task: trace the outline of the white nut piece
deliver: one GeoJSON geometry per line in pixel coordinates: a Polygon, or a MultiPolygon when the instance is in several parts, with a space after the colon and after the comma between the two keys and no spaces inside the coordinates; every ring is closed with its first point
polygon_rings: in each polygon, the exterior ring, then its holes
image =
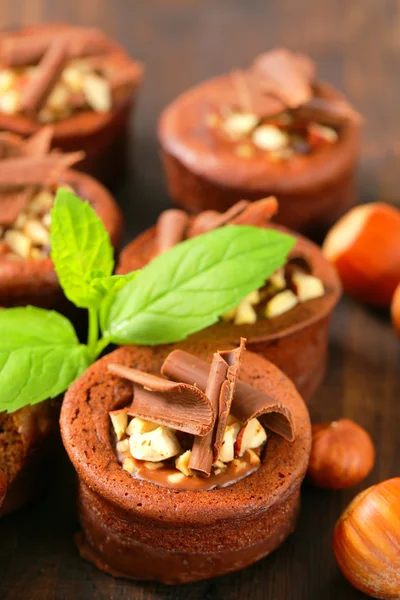
{"type": "Polygon", "coordinates": [[[235,318],[236,312],[236,307],[227,311],[221,315],[221,319],[224,321],[231,321],[235,318]]]}
{"type": "Polygon", "coordinates": [[[74,66],[67,66],[62,73],[61,79],[72,91],[76,92],[80,92],[83,88],[84,78],[82,70],[74,66]]]}
{"type": "Polygon", "coordinates": [[[143,463],[144,467],[145,467],[150,470],[157,470],[165,466],[163,462],[150,462],[146,461],[143,463]]]}
{"type": "Polygon", "coordinates": [[[10,69],[3,69],[1,70],[0,71],[0,92],[3,93],[8,92],[13,86],[16,80],[16,73],[10,69]]]}
{"type": "Polygon", "coordinates": [[[292,281],[294,288],[294,290],[300,302],[305,302],[309,300],[321,297],[325,294],[324,284],[320,279],[312,275],[300,272],[295,272],[292,277],[292,281]]]}
{"type": "Polygon", "coordinates": [[[191,450],[187,450],[187,451],[180,455],[175,461],[175,467],[180,471],[186,476],[192,476],[193,474],[191,470],[189,468],[189,464],[192,452],[191,450]]]}
{"type": "Polygon", "coordinates": [[[108,112],[112,106],[112,99],[110,87],[108,83],[104,78],[94,74],[88,74],[84,76],[83,91],[87,102],[92,109],[96,112],[108,112]]]}
{"type": "Polygon", "coordinates": [[[270,278],[269,277],[269,282],[273,287],[275,290],[280,291],[285,289],[286,287],[286,282],[283,269],[279,269],[279,270],[272,274],[270,278]]]}
{"type": "Polygon", "coordinates": [[[22,229],[25,224],[27,219],[27,215],[24,213],[20,213],[14,223],[13,228],[16,229],[22,229]]]}
{"type": "Polygon", "coordinates": [[[50,243],[50,239],[49,232],[40,221],[34,219],[30,219],[24,224],[23,230],[26,235],[34,244],[44,246],[48,246],[50,243]]]}
{"type": "Polygon", "coordinates": [[[290,290],[286,290],[279,293],[270,300],[266,305],[265,314],[267,318],[273,318],[278,316],[290,310],[295,307],[298,303],[298,299],[296,295],[290,290]]]}
{"type": "Polygon", "coordinates": [[[261,461],[260,458],[256,452],[252,449],[248,449],[247,452],[248,458],[249,456],[249,461],[251,465],[256,466],[260,465],[261,461]]]}
{"type": "Polygon", "coordinates": [[[68,88],[64,85],[59,83],[53,89],[46,103],[46,108],[51,111],[57,111],[55,112],[62,111],[66,107],[69,99],[69,92],[68,88]]]}
{"type": "Polygon", "coordinates": [[[172,484],[176,484],[181,483],[184,481],[185,477],[185,475],[181,473],[173,473],[167,477],[168,481],[172,484]]]}
{"type": "Polygon", "coordinates": [[[16,114],[19,109],[20,97],[20,93],[16,90],[12,89],[0,95],[0,111],[6,114],[16,114]]]}
{"type": "Polygon", "coordinates": [[[308,129],[311,134],[316,136],[327,142],[331,143],[335,143],[338,139],[338,134],[333,128],[326,126],[321,125],[317,123],[311,123],[308,128],[308,129]]]}
{"type": "Polygon", "coordinates": [[[246,450],[260,447],[267,439],[267,435],[261,423],[256,418],[252,418],[240,431],[237,437],[235,447],[236,455],[242,457],[246,450]]]}
{"type": "Polygon", "coordinates": [[[224,132],[233,140],[239,140],[249,135],[257,124],[259,119],[255,114],[243,112],[232,112],[224,119],[223,126],[224,132]]]}
{"type": "Polygon", "coordinates": [[[124,455],[124,454],[128,455],[130,451],[129,446],[129,439],[127,438],[117,442],[116,447],[117,453],[120,454],[124,455]]]}
{"type": "Polygon", "coordinates": [[[27,209],[30,215],[42,215],[49,212],[53,205],[54,199],[53,194],[46,190],[42,190],[35,195],[29,203],[27,209]]]}
{"type": "Polygon", "coordinates": [[[126,457],[122,462],[122,468],[130,474],[132,474],[137,471],[137,468],[135,464],[134,459],[130,457],[126,457]]]}
{"type": "Polygon", "coordinates": [[[128,417],[127,412],[124,408],[119,410],[111,411],[109,414],[114,431],[117,437],[118,442],[125,434],[128,423],[128,417]]]}
{"type": "Polygon", "coordinates": [[[243,460],[238,459],[234,459],[232,462],[232,466],[238,474],[239,473],[244,472],[246,468],[247,465],[245,461],[243,460]]]}
{"type": "Polygon", "coordinates": [[[236,313],[234,319],[234,324],[237,325],[252,324],[256,323],[257,319],[257,315],[252,305],[245,300],[244,300],[237,306],[236,313]]]}
{"type": "Polygon", "coordinates": [[[134,434],[140,434],[149,432],[154,430],[160,426],[153,423],[142,419],[137,417],[135,417],[130,421],[126,429],[126,433],[129,437],[134,434]]]}
{"type": "Polygon", "coordinates": [[[180,445],[173,431],[165,426],[160,426],[152,431],[145,433],[135,433],[129,437],[129,441],[130,451],[132,456],[137,459],[152,462],[159,462],[175,456],[180,453],[180,445]]]}
{"type": "Polygon", "coordinates": [[[253,144],[259,149],[267,151],[274,151],[281,150],[287,147],[289,143],[289,136],[278,128],[272,125],[261,125],[255,129],[252,135],[253,144]]]}
{"type": "Polygon", "coordinates": [[[237,436],[240,430],[240,423],[233,423],[232,425],[228,425],[225,429],[224,435],[220,451],[219,452],[217,460],[226,463],[231,462],[234,458],[234,448],[237,436]]]}
{"type": "Polygon", "coordinates": [[[10,229],[5,232],[4,239],[7,244],[13,252],[17,255],[22,258],[28,258],[31,250],[32,244],[31,240],[25,235],[17,230],[10,229]]]}
{"type": "Polygon", "coordinates": [[[48,229],[50,229],[51,223],[51,215],[50,213],[46,213],[42,218],[42,224],[48,229]]]}

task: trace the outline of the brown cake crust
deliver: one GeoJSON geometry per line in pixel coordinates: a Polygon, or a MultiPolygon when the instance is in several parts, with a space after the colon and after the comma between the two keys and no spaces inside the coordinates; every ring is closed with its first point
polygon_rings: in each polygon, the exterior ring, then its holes
{"type": "MultiPolygon", "coordinates": [[[[359,122],[347,121],[342,127],[338,141],[308,155],[295,155],[287,161],[270,162],[260,155],[244,159],[228,149],[214,143],[205,123],[206,113],[209,107],[233,104],[237,101],[231,75],[221,75],[194,87],[181,95],[164,110],[160,118],[158,132],[166,178],[170,194],[175,204],[192,214],[210,209],[224,211],[240,199],[256,200],[269,195],[276,195],[279,201],[280,209],[274,220],[278,223],[299,231],[306,232],[328,227],[355,202],[354,179],[360,144],[361,127],[359,122]]],[[[316,94],[329,98],[340,99],[341,95],[328,84],[318,82],[316,94]]]]}
{"type": "MultiPolygon", "coordinates": [[[[113,63],[120,69],[136,66],[138,71],[138,77],[136,86],[128,92],[124,94],[112,110],[106,113],[97,113],[93,111],[78,112],[63,120],[54,123],[54,135],[52,141],[52,147],[67,152],[81,150],[85,152],[85,158],[77,165],[78,169],[91,175],[109,186],[124,172],[127,157],[129,120],[134,109],[137,95],[141,81],[143,68],[141,64],[131,59],[124,49],[111,39],[107,38],[110,51],[113,55],[113,63]]],[[[16,133],[24,137],[28,137],[44,126],[36,120],[22,114],[10,115],[0,113],[0,129],[16,133]]],[[[36,34],[45,35],[53,31],[63,32],[69,29],[70,25],[58,23],[50,23],[22,27],[12,35],[24,36],[32,33],[36,34]]]]}
{"type": "Polygon", "coordinates": [[[55,402],[47,401],[34,406],[28,406],[10,414],[0,413],[0,462],[1,466],[0,475],[0,517],[20,508],[37,496],[41,490],[41,484],[44,461],[53,441],[57,418],[57,407],[55,402]]]}
{"type": "MultiPolygon", "coordinates": [[[[21,306],[29,304],[45,308],[59,308],[59,303],[64,307],[65,299],[57,278],[52,261],[49,257],[37,260],[30,260],[12,261],[0,257],[0,305],[4,307],[21,306]]],[[[106,228],[110,235],[112,246],[118,247],[122,235],[123,219],[121,211],[113,198],[106,188],[90,176],[74,170],[68,170],[59,177],[57,184],[69,184],[76,192],[81,197],[88,200],[104,223],[106,228]]]]}
{"type": "MultiPolygon", "coordinates": [[[[247,339],[247,348],[268,359],[281,369],[295,384],[304,399],[308,399],[315,391],[322,381],[325,374],[328,348],[328,333],[332,312],[339,299],[341,292],[341,285],[335,269],[323,256],[319,247],[299,234],[294,234],[279,226],[271,225],[275,229],[289,233],[296,236],[296,244],[292,252],[293,256],[300,255],[304,256],[312,268],[312,273],[323,281],[326,292],[324,296],[298,305],[293,309],[271,320],[263,320],[251,325],[235,325],[230,322],[220,322],[191,336],[190,339],[207,344],[211,340],[218,340],[222,348],[227,343],[237,344],[242,336],[247,339]]],[[[122,251],[117,271],[120,275],[141,268],[154,256],[156,228],[152,227],[138,236],[122,251]]]]}
{"type": "Polygon", "coordinates": [[[107,373],[106,364],[115,362],[157,374],[164,359],[172,349],[179,347],[210,361],[213,352],[221,348],[220,342],[212,340],[208,342],[190,340],[171,346],[120,348],[93,365],[66,393],[61,416],[61,428],[64,445],[79,475],[79,508],[83,534],[80,540],[80,554],[111,574],[140,579],[153,579],[168,583],[184,583],[219,575],[245,567],[275,549],[294,528],[299,507],[299,491],[308,463],[311,440],[310,422],[306,407],[290,381],[275,366],[256,355],[246,352],[240,378],[269,394],[277,395],[292,412],[296,439],[292,444],[271,432],[267,446],[266,460],[255,473],[227,488],[201,492],[190,491],[178,492],[133,478],[123,470],[117,460],[111,440],[108,411],[118,408],[129,401],[131,387],[129,383],[107,373]]]}

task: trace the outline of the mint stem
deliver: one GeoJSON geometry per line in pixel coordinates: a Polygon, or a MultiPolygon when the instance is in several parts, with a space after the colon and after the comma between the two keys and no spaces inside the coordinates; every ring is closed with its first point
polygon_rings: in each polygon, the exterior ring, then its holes
{"type": "Polygon", "coordinates": [[[97,358],[102,352],[110,343],[110,342],[109,338],[105,337],[103,337],[97,342],[95,350],[95,357],[97,358]]]}
{"type": "Polygon", "coordinates": [[[89,312],[89,321],[88,342],[87,344],[90,357],[93,362],[97,356],[97,351],[96,351],[98,339],[99,330],[98,317],[98,310],[95,308],[90,308],[88,312],[89,312]]]}

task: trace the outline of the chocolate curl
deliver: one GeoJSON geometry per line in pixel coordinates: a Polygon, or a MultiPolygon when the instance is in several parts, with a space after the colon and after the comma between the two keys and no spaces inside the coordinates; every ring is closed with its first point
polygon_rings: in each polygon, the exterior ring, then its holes
{"type": "Polygon", "coordinates": [[[222,445],[225,429],[230,411],[241,361],[245,340],[241,339],[240,346],[236,349],[232,351],[222,352],[218,352],[214,354],[206,385],[206,393],[217,416],[213,428],[208,435],[202,438],[195,438],[189,463],[189,468],[205,476],[210,476],[213,462],[217,459],[222,445]]]}
{"type": "Polygon", "coordinates": [[[0,161],[0,190],[9,188],[52,183],[60,176],[62,172],[83,158],[84,152],[73,152],[75,153],[62,154],[54,153],[40,157],[32,156],[12,158],[4,161],[0,161]]]}
{"type": "Polygon", "coordinates": [[[31,80],[23,92],[21,100],[21,109],[30,115],[36,115],[45,103],[59,77],[66,63],[68,57],[67,52],[68,40],[64,34],[62,36],[54,40],[44,55],[38,67],[38,72],[31,80]]]}
{"type": "Polygon", "coordinates": [[[135,369],[112,363],[108,365],[108,371],[121,377],[133,382],[134,393],[132,405],[128,409],[128,415],[138,417],[151,422],[170,427],[177,430],[198,436],[204,436],[211,430],[214,420],[214,411],[206,395],[195,386],[185,383],[175,383],[135,369]]]}
{"type": "Polygon", "coordinates": [[[261,83],[259,77],[250,71],[237,70],[232,72],[231,78],[235,93],[240,107],[243,111],[252,113],[260,117],[275,115],[283,111],[286,107],[283,101],[275,93],[275,85],[272,83],[268,86],[265,80],[261,83]]]}
{"type": "Polygon", "coordinates": [[[298,108],[296,112],[296,117],[300,120],[321,122],[327,125],[338,126],[350,121],[361,124],[363,120],[360,114],[350,105],[348,101],[343,98],[332,98],[315,96],[304,105],[298,108]]]}
{"type": "Polygon", "coordinates": [[[229,220],[229,224],[238,225],[250,225],[260,227],[265,225],[278,211],[278,202],[274,195],[260,200],[252,202],[236,217],[229,220]]]}
{"type": "Polygon", "coordinates": [[[0,62],[3,66],[10,67],[33,65],[39,61],[54,41],[62,35],[68,35],[67,56],[69,59],[104,53],[108,50],[109,46],[108,40],[100,30],[94,28],[74,27],[56,29],[50,32],[37,32],[25,35],[17,35],[13,34],[7,35],[0,41],[0,62]]]}
{"type": "Polygon", "coordinates": [[[271,93],[272,89],[275,95],[283,101],[288,108],[296,108],[301,105],[307,103],[313,96],[312,82],[315,78],[315,65],[308,57],[300,53],[295,53],[282,48],[278,48],[270,52],[265,53],[257,57],[252,66],[252,72],[257,76],[261,78],[261,85],[265,87],[267,92],[271,93]]]}
{"type": "Polygon", "coordinates": [[[196,217],[188,231],[188,237],[194,237],[209,231],[229,224],[236,225],[251,225],[260,227],[266,224],[278,210],[278,203],[275,197],[271,196],[267,198],[252,202],[245,200],[239,201],[224,213],[219,213],[215,211],[205,211],[196,217]]]}
{"type": "Polygon", "coordinates": [[[24,156],[44,156],[49,153],[54,132],[54,128],[51,126],[45,126],[40,129],[36,132],[21,145],[21,154],[24,156]]]}
{"type": "Polygon", "coordinates": [[[226,212],[222,213],[213,210],[205,211],[195,217],[188,231],[187,237],[189,238],[197,236],[225,225],[227,224],[240,215],[246,209],[250,202],[246,200],[240,200],[231,207],[226,212]]]}
{"type": "MultiPolygon", "coordinates": [[[[294,429],[292,416],[290,410],[284,405],[270,396],[243,382],[238,380],[232,404],[232,414],[244,424],[254,417],[261,418],[265,427],[291,442],[294,441],[294,429]]],[[[206,388],[210,365],[196,356],[181,350],[174,350],[164,362],[161,370],[162,374],[174,380],[194,382],[202,391],[206,388]]]]}
{"type": "Polygon", "coordinates": [[[111,73],[108,79],[113,98],[118,98],[119,95],[127,90],[136,87],[142,79],[144,69],[142,63],[137,62],[118,69],[115,72],[111,73]]]}
{"type": "Polygon", "coordinates": [[[21,190],[0,191],[0,225],[5,227],[13,225],[20,213],[24,210],[32,195],[32,186],[28,186],[21,190]]]}
{"type": "Polygon", "coordinates": [[[166,251],[182,241],[185,237],[185,233],[189,222],[189,217],[184,211],[177,209],[170,209],[161,213],[157,221],[156,248],[155,254],[158,255],[162,254],[166,251]]]}

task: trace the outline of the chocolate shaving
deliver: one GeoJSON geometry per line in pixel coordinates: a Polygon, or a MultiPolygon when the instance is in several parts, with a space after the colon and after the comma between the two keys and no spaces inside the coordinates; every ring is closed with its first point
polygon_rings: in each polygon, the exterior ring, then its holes
{"type": "Polygon", "coordinates": [[[347,122],[362,123],[362,117],[350,104],[345,98],[332,98],[315,96],[304,105],[300,107],[296,110],[296,119],[308,121],[315,121],[332,126],[340,126],[347,122]]]}
{"type": "Polygon", "coordinates": [[[231,75],[231,79],[240,108],[245,112],[249,112],[258,116],[263,117],[277,114],[283,111],[286,107],[283,101],[275,93],[275,86],[271,84],[269,89],[265,81],[261,83],[258,74],[248,71],[236,70],[231,75]]]}
{"type": "Polygon", "coordinates": [[[40,184],[45,185],[54,182],[60,175],[65,170],[83,158],[84,153],[80,152],[64,154],[53,153],[46,156],[35,156],[11,158],[11,159],[0,161],[0,189],[5,189],[29,185],[36,185],[40,184]]]}
{"type": "Polygon", "coordinates": [[[68,57],[67,52],[68,39],[64,35],[59,38],[55,39],[47,50],[39,64],[37,73],[31,80],[23,92],[21,100],[21,109],[29,115],[36,115],[44,105],[61,73],[66,63],[68,57]]]}
{"type": "Polygon", "coordinates": [[[195,438],[189,463],[190,469],[205,476],[210,476],[213,462],[217,459],[222,445],[225,429],[230,411],[241,361],[241,357],[244,349],[244,340],[242,339],[239,347],[234,350],[214,353],[213,359],[207,380],[205,392],[210,401],[216,415],[214,425],[209,434],[202,438],[195,438]]]}
{"type": "Polygon", "coordinates": [[[7,227],[13,225],[20,213],[24,210],[32,195],[32,186],[28,186],[21,190],[0,191],[0,225],[7,227]]]}
{"type": "Polygon", "coordinates": [[[248,200],[240,200],[227,210],[226,212],[222,213],[210,210],[201,213],[195,217],[188,231],[188,238],[196,236],[218,228],[227,224],[243,212],[250,203],[248,200]]]}
{"type": "Polygon", "coordinates": [[[184,239],[186,230],[189,220],[187,213],[178,209],[170,209],[161,213],[157,221],[156,250],[155,254],[158,255],[163,253],[173,247],[184,239]]]}
{"type": "MultiPolygon", "coordinates": [[[[252,418],[261,418],[265,427],[291,442],[294,441],[294,429],[292,416],[290,410],[283,404],[272,397],[241,381],[238,381],[232,404],[232,413],[236,418],[244,423],[248,422],[252,418]]],[[[208,363],[193,355],[181,350],[174,350],[164,362],[161,370],[162,374],[174,380],[183,381],[189,381],[201,389],[205,390],[210,367],[208,363]]]]}
{"type": "Polygon", "coordinates": [[[133,382],[134,393],[132,405],[128,409],[128,415],[137,417],[184,432],[198,436],[203,436],[209,433],[214,423],[214,411],[206,395],[196,386],[185,383],[175,383],[159,377],[118,364],[109,364],[107,368],[110,372],[133,382]]]}
{"type": "Polygon", "coordinates": [[[11,34],[5,36],[0,42],[0,62],[3,66],[10,67],[26,66],[36,64],[43,56],[54,41],[62,35],[68,35],[68,43],[66,52],[69,59],[82,57],[94,54],[100,54],[106,52],[109,47],[109,43],[107,39],[101,31],[95,28],[73,27],[68,28],[56,28],[50,32],[37,32],[19,35],[11,34]]]}
{"type": "Polygon", "coordinates": [[[266,93],[273,93],[285,103],[286,107],[291,108],[295,108],[308,102],[313,96],[312,82],[315,77],[315,67],[313,62],[309,58],[302,54],[298,53],[294,53],[282,48],[279,48],[263,54],[257,57],[252,66],[252,72],[260,78],[260,85],[265,88],[266,93]]]}
{"type": "Polygon", "coordinates": [[[275,197],[271,196],[267,198],[252,202],[245,200],[239,201],[222,214],[215,211],[205,211],[197,216],[194,220],[188,231],[188,237],[194,237],[209,231],[229,224],[240,225],[251,225],[260,227],[265,225],[278,210],[278,203],[275,197]]]}
{"type": "Polygon", "coordinates": [[[22,144],[21,145],[21,156],[44,156],[49,153],[54,132],[54,128],[51,126],[46,126],[41,128],[36,132],[22,144]]]}

